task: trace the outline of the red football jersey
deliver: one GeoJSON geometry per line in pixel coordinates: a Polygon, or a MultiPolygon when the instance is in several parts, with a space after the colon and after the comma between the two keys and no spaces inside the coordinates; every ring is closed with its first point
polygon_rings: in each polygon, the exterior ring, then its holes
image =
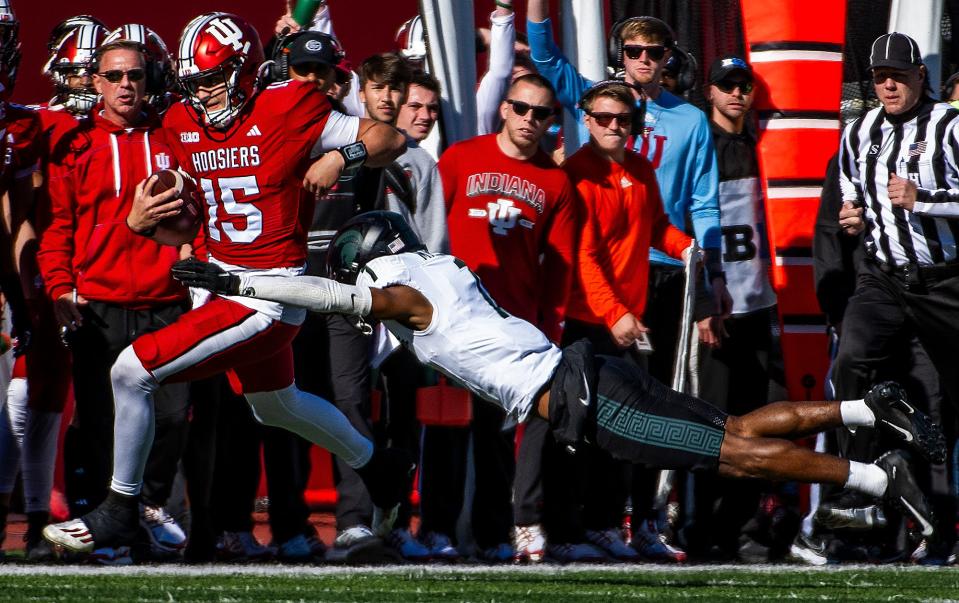
{"type": "Polygon", "coordinates": [[[164,126],[173,142],[179,165],[194,177],[203,193],[207,208],[205,228],[207,250],[214,258],[233,265],[261,269],[301,266],[306,261],[306,238],[313,211],[313,201],[302,187],[302,179],[310,164],[309,153],[324,131],[331,109],[328,98],[312,84],[289,81],[271,85],[257,95],[228,129],[220,130],[205,127],[198,119],[194,110],[182,102],[170,107],[164,118],[164,126]]]}
{"type": "Polygon", "coordinates": [[[3,138],[0,149],[3,162],[2,169],[5,186],[9,186],[10,179],[28,174],[38,165],[41,154],[41,125],[40,120],[36,112],[20,105],[1,103],[0,108],[0,129],[3,138]]]}
{"type": "Polygon", "coordinates": [[[528,161],[510,158],[499,149],[495,133],[460,142],[452,146],[441,156],[438,166],[441,174],[447,207],[451,254],[460,258],[478,275],[493,298],[507,311],[534,324],[554,341],[559,341],[570,289],[577,231],[575,192],[566,174],[541,150],[528,161]]]}
{"type": "Polygon", "coordinates": [[[44,163],[50,157],[60,140],[70,132],[86,122],[90,118],[85,115],[76,117],[60,105],[51,106],[47,103],[42,103],[38,105],[31,105],[30,109],[35,109],[40,120],[43,137],[42,150],[44,163]]]}

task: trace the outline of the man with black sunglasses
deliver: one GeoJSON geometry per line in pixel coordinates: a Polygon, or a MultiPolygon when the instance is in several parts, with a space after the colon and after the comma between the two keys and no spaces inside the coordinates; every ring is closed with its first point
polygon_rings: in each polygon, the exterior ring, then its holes
{"type": "MultiPolygon", "coordinates": [[[[685,258],[691,239],[670,223],[664,211],[654,171],[648,159],[625,149],[631,130],[633,99],[631,87],[616,79],[594,84],[578,103],[585,114],[584,121],[590,135],[589,142],[568,159],[564,167],[582,199],[580,248],[577,271],[567,311],[564,346],[586,337],[597,353],[618,357],[641,366],[646,363],[640,351],[647,341],[647,328],[642,321],[648,292],[649,248],[665,250],[671,258],[685,258]]],[[[613,558],[628,561],[639,559],[640,551],[649,556],[651,549],[641,544],[651,539],[642,537],[656,532],[643,522],[636,522],[636,548],[626,546],[619,528],[627,494],[624,465],[611,459],[608,454],[592,449],[584,454],[589,461],[588,486],[585,490],[584,517],[587,539],[613,558]]],[[[681,551],[659,542],[659,556],[681,556],[681,551]]]]}
{"type": "MultiPolygon", "coordinates": [[[[182,201],[173,199],[174,191],[152,195],[153,180],[144,188],[143,184],[155,171],[177,167],[169,136],[162,129],[159,115],[146,101],[145,57],[140,45],[127,39],[101,45],[93,55],[93,84],[101,100],[91,111],[90,118],[82,121],[50,151],[49,186],[51,221],[40,237],[38,260],[46,290],[53,302],[53,311],[73,354],[73,387],[76,407],[71,434],[67,439],[68,455],[82,471],[71,483],[71,513],[78,517],[101,503],[108,494],[113,437],[114,401],[110,380],[111,369],[120,352],[139,336],[175,321],[189,306],[188,291],[169,277],[170,266],[182,256],[177,248],[163,245],[133,232],[127,223],[154,226],[161,218],[178,213],[182,201]]],[[[145,501],[151,506],[164,505],[176,470],[187,417],[187,390],[184,383],[162,387],[149,411],[156,420],[156,446],[145,446],[150,455],[145,501]]],[[[130,549],[119,546],[100,551],[101,558],[119,558],[130,549]]]]}
{"type": "MultiPolygon", "coordinates": [[[[549,82],[537,73],[518,77],[509,88],[498,112],[505,125],[499,133],[483,135],[452,145],[438,161],[446,201],[451,250],[481,278],[484,286],[505,310],[534,324],[554,342],[560,342],[572,275],[577,223],[575,193],[566,175],[540,147],[540,141],[554,120],[555,93],[549,82]]],[[[513,556],[510,531],[513,526],[510,497],[513,462],[513,439],[502,436],[503,413],[476,401],[472,426],[477,486],[473,509],[484,509],[482,514],[474,512],[473,530],[483,559],[493,562],[510,562],[513,556]]],[[[542,423],[529,424],[523,442],[527,442],[531,431],[546,433],[542,423]]],[[[431,526],[433,530],[449,534],[455,532],[455,525],[431,526]]],[[[543,551],[538,550],[524,560],[541,560],[543,551]]],[[[519,466],[516,471],[530,471],[536,461],[519,466]]],[[[533,522],[516,521],[525,528],[533,522]]]]}
{"type": "MultiPolygon", "coordinates": [[[[730,313],[732,302],[726,288],[720,260],[720,227],[718,203],[718,175],[712,138],[705,115],[695,107],[662,88],[660,75],[675,43],[674,33],[666,23],[654,17],[642,16],[624,20],[614,25],[610,35],[611,65],[623,71],[624,80],[639,87],[634,93],[637,108],[645,106],[643,124],[634,124],[635,135],[626,145],[650,160],[655,170],[665,210],[673,225],[695,236],[705,253],[706,279],[712,299],[701,305],[696,317],[701,341],[710,346],[718,345],[722,319],[730,313]]],[[[644,319],[654,351],[648,358],[650,372],[663,382],[670,382],[681,315],[684,274],[681,263],[652,248],[649,287],[650,294],[644,319]]],[[[553,40],[547,0],[528,0],[527,31],[533,60],[538,70],[555,86],[559,102],[581,121],[583,113],[576,103],[592,83],[580,74],[563,54],[553,40]]],[[[640,500],[634,500],[635,513],[650,519],[658,515],[652,509],[654,473],[650,472],[639,478],[650,483],[640,500]]],[[[659,539],[650,539],[650,557],[679,562],[684,556],[666,551],[658,545],[659,539]]]]}
{"type": "MultiPolygon", "coordinates": [[[[719,199],[723,239],[722,265],[733,301],[733,313],[723,324],[720,349],[706,349],[701,353],[700,394],[719,408],[734,414],[745,414],[766,404],[769,384],[768,361],[772,351],[771,322],[774,316],[776,297],[768,277],[769,265],[768,245],[765,240],[765,216],[756,151],[756,140],[750,112],[753,100],[753,75],[751,66],[738,56],[728,55],[716,59],[710,67],[705,95],[711,106],[709,114],[720,178],[719,199]]],[[[684,532],[690,557],[705,555],[714,544],[724,558],[735,559],[739,546],[739,536],[742,526],[755,512],[763,484],[759,482],[735,483],[715,476],[695,475],[694,514],[684,532]]]]}

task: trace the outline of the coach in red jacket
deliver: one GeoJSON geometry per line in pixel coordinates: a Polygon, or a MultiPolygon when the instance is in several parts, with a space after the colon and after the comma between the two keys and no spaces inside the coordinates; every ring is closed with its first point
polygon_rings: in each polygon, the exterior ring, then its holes
{"type": "MultiPolygon", "coordinates": [[[[67,494],[74,517],[93,509],[106,495],[112,466],[113,404],[110,371],[118,353],[142,333],[154,331],[172,322],[189,306],[188,292],[170,277],[170,266],[179,258],[177,248],[162,246],[128,227],[128,217],[139,231],[156,224],[153,208],[173,193],[159,199],[150,195],[152,184],[142,185],[155,171],[176,166],[158,117],[145,101],[145,61],[139,46],[129,42],[116,42],[103,46],[96,52],[94,84],[102,99],[89,120],[61,141],[51,159],[49,187],[52,217],[41,239],[38,257],[45,284],[74,355],[73,373],[76,413],[64,447],[68,473],[67,494]]],[[[145,503],[159,507],[167,498],[182,444],[186,414],[186,388],[182,385],[156,396],[157,438],[148,466],[148,484],[155,486],[144,492],[145,503]]]]}

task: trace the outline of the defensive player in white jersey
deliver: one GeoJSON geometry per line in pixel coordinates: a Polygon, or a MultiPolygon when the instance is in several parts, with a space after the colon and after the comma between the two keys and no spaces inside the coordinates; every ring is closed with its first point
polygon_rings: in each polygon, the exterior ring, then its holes
{"type": "Polygon", "coordinates": [[[657,468],[718,471],[722,476],[833,483],[886,499],[914,517],[926,537],[934,535],[934,520],[901,452],[895,451],[882,456],[872,465],[809,451],[789,440],[837,427],[878,426],[899,439],[929,460],[940,461],[945,457],[945,440],[937,425],[907,402],[902,389],[891,381],[874,387],[863,400],[836,402],[777,402],[740,417],[728,415],[700,399],[670,390],[634,364],[613,357],[594,355],[585,339],[560,351],[536,327],[501,310],[466,265],[453,256],[428,253],[400,215],[389,212],[368,212],[348,221],[331,242],[327,262],[329,278],[241,275],[227,273],[215,265],[187,259],[174,265],[174,276],[189,286],[206,288],[219,294],[252,297],[323,312],[377,319],[423,363],[443,373],[485,399],[501,406],[513,420],[522,421],[535,412],[549,421],[557,440],[572,446],[594,444],[620,459],[657,468]]]}

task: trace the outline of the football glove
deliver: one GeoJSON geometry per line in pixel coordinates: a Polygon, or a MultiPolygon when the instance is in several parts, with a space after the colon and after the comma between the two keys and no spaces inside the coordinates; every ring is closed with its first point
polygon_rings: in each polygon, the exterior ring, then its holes
{"type": "Polygon", "coordinates": [[[174,278],[189,287],[200,288],[222,295],[239,295],[240,280],[239,276],[231,274],[214,264],[190,258],[190,259],[181,260],[173,264],[171,271],[174,278]]]}

